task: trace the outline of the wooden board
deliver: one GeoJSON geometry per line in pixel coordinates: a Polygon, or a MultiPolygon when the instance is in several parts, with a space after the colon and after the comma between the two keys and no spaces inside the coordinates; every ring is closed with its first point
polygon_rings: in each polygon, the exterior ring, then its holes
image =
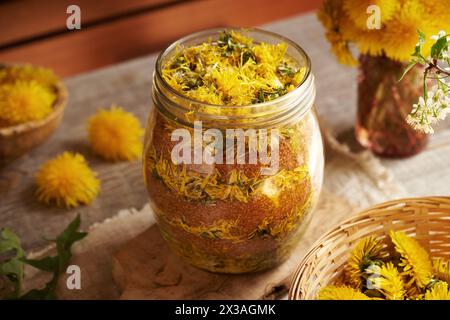
{"type": "MultiPolygon", "coordinates": [[[[88,9],[82,9],[82,25],[81,30],[68,31],[31,42],[0,49],[0,62],[27,62],[52,68],[61,76],[68,76],[135,57],[141,56],[158,50],[176,39],[193,32],[208,28],[232,26],[253,26],[317,8],[322,0],[305,1],[287,0],[219,0],[197,1],[178,1],[174,4],[155,8],[146,8],[129,15],[124,14],[120,19],[105,20],[101,23],[91,25],[84,20],[84,11],[88,17],[98,11],[96,19],[105,18],[99,14],[105,10],[111,14],[118,13],[113,10],[114,6],[106,5],[107,1],[102,0],[97,4],[84,4],[88,9]]],[[[49,20],[49,25],[58,24],[59,28],[65,23],[65,9],[62,13],[60,4],[51,11],[58,16],[49,20]]],[[[1,23],[7,24],[2,30],[10,30],[9,24],[14,24],[13,32],[18,36],[32,35],[20,30],[21,19],[19,14],[19,19],[15,21],[9,20],[1,23]]],[[[25,30],[43,29],[35,25],[46,24],[46,19],[34,21],[30,17],[24,16],[26,24],[32,24],[25,30]]],[[[132,3],[123,8],[124,12],[132,9],[132,3]]],[[[163,0],[146,0],[146,2],[154,2],[163,0]]]]}
{"type": "Polygon", "coordinates": [[[45,36],[60,32],[68,32],[66,25],[66,20],[68,16],[66,12],[68,6],[72,4],[79,5],[81,12],[83,25],[88,25],[138,11],[147,10],[179,1],[181,0],[129,0],[125,1],[121,0],[80,0],[76,1],[68,0],[22,0],[20,1],[6,1],[0,2],[0,47],[7,46],[20,42],[33,40],[33,38],[45,36]]]}

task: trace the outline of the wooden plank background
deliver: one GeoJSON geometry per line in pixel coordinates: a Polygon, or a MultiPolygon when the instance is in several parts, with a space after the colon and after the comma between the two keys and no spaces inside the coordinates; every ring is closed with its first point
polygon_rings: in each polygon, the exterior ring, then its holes
{"type": "Polygon", "coordinates": [[[52,68],[60,75],[65,77],[150,53],[159,50],[173,41],[185,35],[202,29],[225,26],[253,26],[290,16],[318,8],[322,0],[197,0],[98,0],[94,1],[84,0],[73,1],[69,0],[14,0],[0,2],[0,62],[26,62],[52,68]],[[67,30],[66,25],[67,14],[66,9],[69,4],[78,4],[81,10],[81,30],[67,30]]]}

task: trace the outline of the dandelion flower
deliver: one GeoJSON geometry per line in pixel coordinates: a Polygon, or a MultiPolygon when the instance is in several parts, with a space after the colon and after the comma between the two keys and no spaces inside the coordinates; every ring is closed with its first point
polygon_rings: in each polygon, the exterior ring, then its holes
{"type": "Polygon", "coordinates": [[[450,292],[448,288],[448,284],[446,282],[442,281],[438,281],[437,283],[433,285],[431,289],[427,290],[427,291],[424,296],[425,300],[450,300],[450,292]]]}
{"type": "Polygon", "coordinates": [[[400,261],[399,265],[402,269],[402,274],[406,276],[410,279],[407,283],[407,287],[414,284],[419,288],[423,288],[430,282],[432,275],[432,265],[428,253],[416,240],[408,236],[404,232],[398,231],[399,232],[391,231],[390,234],[391,239],[395,246],[395,250],[400,254],[400,261]]]}
{"type": "Polygon", "coordinates": [[[331,49],[337,58],[340,63],[351,66],[355,66],[358,64],[350,51],[349,44],[341,29],[341,25],[344,23],[342,17],[346,15],[342,10],[339,3],[335,1],[325,1],[321,9],[319,9],[317,16],[324,26],[326,30],[326,36],[327,40],[331,43],[331,49]]]}
{"type": "Polygon", "coordinates": [[[425,11],[425,15],[431,27],[435,30],[450,30],[450,11],[448,7],[448,0],[434,0],[431,6],[428,0],[420,0],[421,4],[425,11]]]}
{"type": "Polygon", "coordinates": [[[371,300],[369,297],[353,288],[345,286],[339,286],[330,285],[321,289],[318,295],[318,300],[371,300]]]}
{"type": "Polygon", "coordinates": [[[331,50],[336,56],[339,62],[345,65],[352,66],[356,66],[358,63],[351,53],[348,42],[344,40],[340,34],[335,32],[329,32],[325,35],[332,45],[331,50]]]}
{"type": "Polygon", "coordinates": [[[377,266],[375,265],[366,271],[373,276],[369,277],[371,284],[372,288],[381,292],[387,300],[403,300],[405,293],[403,280],[400,274],[397,269],[392,262],[388,262],[388,263],[381,266],[377,266]]]}
{"type": "Polygon", "coordinates": [[[441,258],[437,258],[439,259],[433,259],[432,263],[433,267],[434,274],[437,279],[444,281],[450,284],[450,261],[446,261],[441,258]]]}
{"type": "Polygon", "coordinates": [[[357,28],[350,18],[344,13],[345,18],[343,20],[340,27],[342,35],[345,39],[352,39],[361,54],[368,54],[374,56],[379,56],[383,54],[383,45],[382,40],[384,28],[380,29],[375,29],[371,30],[367,29],[363,30],[357,28]]]}
{"type": "Polygon", "coordinates": [[[373,237],[366,237],[361,240],[356,245],[351,252],[345,272],[348,278],[348,283],[353,287],[357,288],[361,288],[362,284],[362,274],[365,272],[366,268],[374,262],[381,259],[383,255],[383,246],[381,242],[373,237]]]}
{"type": "Polygon", "coordinates": [[[0,86],[0,118],[10,124],[17,124],[37,120],[41,120],[51,113],[53,104],[56,98],[56,95],[45,87],[34,81],[27,82],[19,80],[12,84],[8,83],[0,86]]]}
{"type": "Polygon", "coordinates": [[[380,10],[380,23],[382,24],[392,19],[399,7],[399,2],[391,0],[344,0],[343,5],[344,9],[351,19],[359,29],[367,30],[367,23],[369,16],[368,8],[372,5],[377,6],[380,10]]]}
{"type": "Polygon", "coordinates": [[[392,59],[400,61],[407,61],[410,59],[418,40],[417,30],[420,30],[426,34],[433,34],[434,30],[432,28],[430,23],[428,23],[434,19],[424,17],[425,13],[425,6],[418,1],[406,1],[400,11],[397,18],[388,23],[383,31],[382,45],[386,55],[392,59]]]}
{"type": "Polygon", "coordinates": [[[143,130],[138,119],[131,113],[125,111],[121,108],[113,105],[109,110],[100,109],[96,114],[89,119],[88,128],[89,139],[93,152],[108,160],[133,160],[139,158],[142,152],[142,142],[143,130]]]}
{"type": "Polygon", "coordinates": [[[54,201],[57,206],[76,207],[81,204],[90,204],[99,192],[100,186],[100,181],[96,178],[96,174],[89,168],[86,161],[82,155],[75,153],[65,152],[50,160],[43,164],[36,175],[37,189],[37,197],[39,201],[47,204],[54,201]]]}
{"type": "Polygon", "coordinates": [[[0,68],[0,84],[13,83],[17,81],[21,81],[28,82],[34,81],[43,86],[48,87],[53,87],[59,82],[58,78],[52,70],[45,68],[41,67],[37,67],[27,64],[25,65],[17,65],[9,66],[4,68],[0,68]]]}

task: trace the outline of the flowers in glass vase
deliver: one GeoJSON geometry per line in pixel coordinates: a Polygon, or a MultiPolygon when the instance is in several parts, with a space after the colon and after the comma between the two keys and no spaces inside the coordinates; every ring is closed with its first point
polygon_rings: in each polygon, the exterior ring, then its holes
{"type": "MultiPolygon", "coordinates": [[[[351,44],[355,45],[360,54],[366,54],[372,56],[385,56],[391,59],[404,62],[409,60],[418,40],[417,29],[428,35],[436,34],[443,29],[450,30],[450,13],[447,0],[326,0],[318,13],[318,17],[326,29],[326,36],[332,46],[332,50],[342,64],[357,65],[357,61],[350,49],[351,44]]],[[[432,43],[423,43],[422,50],[426,53],[431,51],[432,43]]]]}
{"type": "Polygon", "coordinates": [[[404,157],[413,155],[423,150],[428,140],[427,133],[432,131],[431,124],[445,115],[442,106],[448,104],[447,96],[448,86],[444,79],[442,71],[437,69],[434,62],[446,55],[447,51],[443,49],[444,40],[437,40],[440,44],[435,44],[431,41],[425,41],[425,34],[429,37],[443,29],[450,30],[450,13],[447,0],[326,0],[317,16],[326,29],[325,35],[331,44],[331,48],[340,63],[359,67],[358,86],[357,115],[354,135],[360,144],[378,155],[386,157],[404,157]],[[430,92],[426,91],[422,99],[415,103],[423,91],[423,71],[427,72],[425,78],[437,75],[431,68],[441,73],[436,85],[430,92]],[[408,64],[412,54],[415,54],[413,63],[408,64]],[[355,59],[355,52],[359,52],[359,59],[355,59]],[[420,39],[417,30],[421,30],[420,39]],[[436,53],[439,45],[439,55],[436,53]],[[404,69],[410,71],[405,74],[404,69]]]}

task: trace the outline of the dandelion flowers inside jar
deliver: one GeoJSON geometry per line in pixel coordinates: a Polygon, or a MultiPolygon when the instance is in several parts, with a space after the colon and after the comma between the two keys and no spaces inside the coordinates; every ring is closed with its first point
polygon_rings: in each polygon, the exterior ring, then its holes
{"type": "Polygon", "coordinates": [[[191,264],[210,271],[228,273],[254,272],[272,267],[284,261],[299,241],[315,207],[321,188],[323,168],[323,151],[320,133],[313,106],[316,93],[308,56],[297,44],[276,34],[254,29],[234,30],[211,30],[189,36],[169,46],[158,58],[153,81],[152,95],[154,106],[149,117],[144,145],[144,171],[146,184],[161,233],[173,250],[191,264]]]}
{"type": "Polygon", "coordinates": [[[0,66],[0,163],[5,163],[20,156],[47,139],[59,125],[67,99],[67,91],[62,83],[51,70],[27,65],[0,66]]]}

